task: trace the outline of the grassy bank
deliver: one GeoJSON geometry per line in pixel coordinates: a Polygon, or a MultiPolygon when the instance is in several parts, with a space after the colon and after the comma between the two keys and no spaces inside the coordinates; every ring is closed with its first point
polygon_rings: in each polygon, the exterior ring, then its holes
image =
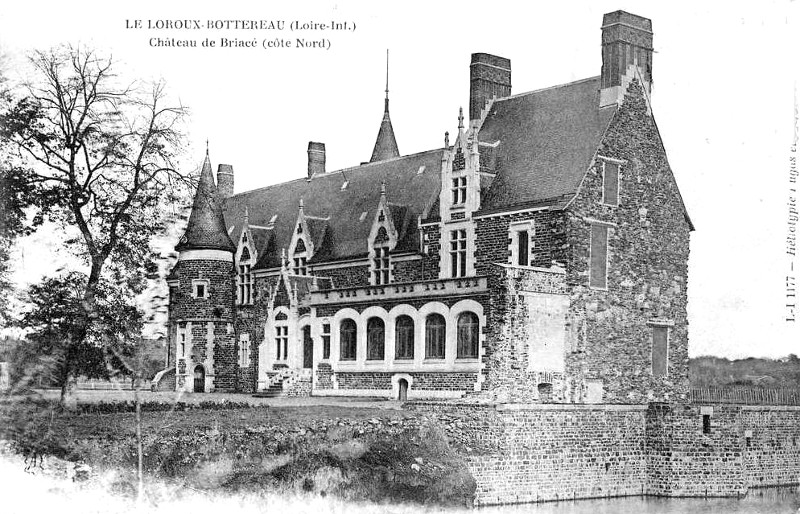
{"type": "MultiPolygon", "coordinates": [[[[144,466],[147,479],[165,481],[194,490],[257,494],[305,494],[334,497],[349,500],[379,502],[411,502],[454,506],[472,505],[475,483],[461,458],[450,448],[438,427],[428,419],[398,410],[318,405],[297,407],[155,410],[143,413],[144,466]]],[[[14,450],[33,459],[41,455],[50,455],[69,461],[86,463],[96,475],[113,470],[116,478],[110,488],[118,494],[131,495],[135,489],[136,452],[134,414],[125,412],[105,414],[86,412],[79,414],[61,412],[54,403],[46,401],[6,403],[0,406],[1,437],[11,442],[14,450]]]]}

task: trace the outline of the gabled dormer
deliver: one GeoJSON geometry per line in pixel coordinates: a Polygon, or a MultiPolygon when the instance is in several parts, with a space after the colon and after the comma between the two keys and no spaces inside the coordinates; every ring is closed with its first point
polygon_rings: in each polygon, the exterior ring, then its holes
{"type": "Polygon", "coordinates": [[[304,276],[308,274],[308,260],[312,258],[314,253],[314,246],[313,241],[310,235],[309,225],[304,212],[304,203],[301,197],[299,207],[298,218],[295,224],[294,230],[288,251],[288,264],[292,274],[304,276]]]}
{"type": "Polygon", "coordinates": [[[252,269],[257,261],[258,257],[253,235],[249,222],[249,213],[246,206],[245,211],[242,229],[237,246],[235,257],[237,277],[237,304],[242,305],[249,305],[253,303],[254,297],[254,293],[252,269]]]}
{"type": "Polygon", "coordinates": [[[370,283],[374,285],[383,285],[391,282],[391,261],[390,252],[397,246],[398,234],[393,219],[391,208],[387,200],[385,181],[381,186],[381,193],[370,233],[368,239],[368,249],[370,257],[370,283]]]}
{"type": "Polygon", "coordinates": [[[477,121],[465,131],[463,110],[459,109],[458,135],[451,148],[447,134],[442,158],[441,179],[442,185],[439,200],[440,217],[442,224],[440,247],[440,278],[470,276],[474,274],[474,254],[475,236],[472,216],[480,207],[480,162],[477,121]]]}

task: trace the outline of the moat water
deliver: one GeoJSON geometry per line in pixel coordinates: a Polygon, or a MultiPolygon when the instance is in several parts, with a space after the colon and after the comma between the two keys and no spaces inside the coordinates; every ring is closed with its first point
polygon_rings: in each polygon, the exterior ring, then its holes
{"type": "Polygon", "coordinates": [[[680,498],[634,497],[569,501],[487,507],[474,511],[480,514],[684,514],[709,513],[762,514],[796,513],[800,512],[800,487],[780,487],[774,488],[751,489],[744,498],[680,498]]]}

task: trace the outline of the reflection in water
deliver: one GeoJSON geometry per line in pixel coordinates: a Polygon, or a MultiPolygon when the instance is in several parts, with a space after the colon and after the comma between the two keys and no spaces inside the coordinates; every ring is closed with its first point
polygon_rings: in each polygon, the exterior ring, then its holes
{"type": "Polygon", "coordinates": [[[482,514],[637,514],[687,514],[712,513],[761,514],[800,513],[800,487],[780,487],[774,488],[751,489],[743,499],[729,498],[675,498],[639,497],[550,502],[534,504],[500,506],[481,508],[475,512],[482,514]]]}

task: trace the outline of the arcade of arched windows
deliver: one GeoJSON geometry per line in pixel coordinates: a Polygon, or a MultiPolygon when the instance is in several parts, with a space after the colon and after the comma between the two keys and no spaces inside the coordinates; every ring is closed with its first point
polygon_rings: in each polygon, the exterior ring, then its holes
{"type": "Polygon", "coordinates": [[[479,362],[483,337],[482,328],[485,324],[482,305],[474,300],[462,300],[449,307],[439,302],[429,302],[417,308],[407,305],[398,305],[388,311],[380,307],[369,307],[360,313],[350,308],[340,310],[331,318],[326,318],[324,323],[330,325],[332,338],[330,354],[330,360],[345,368],[370,369],[387,365],[391,367],[420,366],[427,369],[451,365],[475,365],[479,362]]]}

